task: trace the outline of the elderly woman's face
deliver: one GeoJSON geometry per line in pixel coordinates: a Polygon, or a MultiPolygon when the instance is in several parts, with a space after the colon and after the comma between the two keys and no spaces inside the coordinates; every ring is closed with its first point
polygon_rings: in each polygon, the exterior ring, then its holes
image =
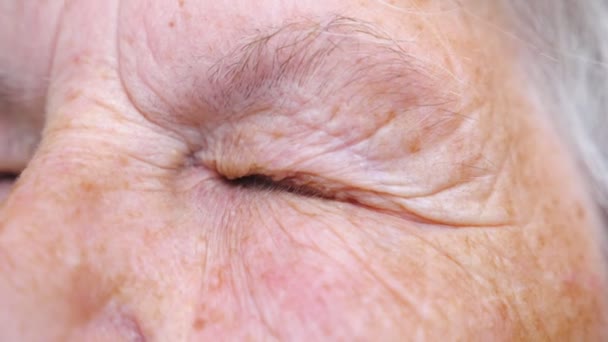
{"type": "Polygon", "coordinates": [[[404,1],[196,1],[190,0],[71,1],[0,1],[0,172],[4,173],[0,214],[0,341],[238,340],[443,340],[600,339],[605,311],[600,299],[604,286],[595,214],[567,152],[515,64],[515,50],[494,24],[501,20],[492,9],[458,7],[450,2],[404,1]],[[11,185],[6,176],[23,171],[17,183],[11,185]]]}

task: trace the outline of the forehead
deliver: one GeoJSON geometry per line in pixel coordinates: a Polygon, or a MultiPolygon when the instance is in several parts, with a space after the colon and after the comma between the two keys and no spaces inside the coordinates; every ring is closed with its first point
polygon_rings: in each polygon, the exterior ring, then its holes
{"type": "MultiPolygon", "coordinates": [[[[149,111],[180,112],[179,107],[192,101],[193,94],[213,94],[206,102],[227,101],[225,94],[239,98],[251,88],[259,90],[259,82],[314,75],[316,84],[355,75],[377,76],[374,80],[352,77],[349,84],[389,84],[404,89],[419,81],[441,75],[442,86],[435,86],[435,91],[445,91],[451,80],[459,79],[463,83],[467,82],[469,64],[485,64],[483,54],[472,56],[480,51],[470,49],[475,40],[459,12],[417,8],[414,2],[403,2],[399,8],[374,1],[348,3],[341,1],[313,2],[264,1],[255,3],[237,2],[229,6],[224,3],[186,2],[159,2],[152,6],[143,6],[141,2],[131,2],[126,5],[119,19],[122,24],[119,43],[126,87],[135,88],[142,84],[150,85],[153,89],[141,96],[139,105],[146,107],[145,101],[160,92],[173,101],[167,108],[157,109],[158,103],[150,104],[149,111]],[[391,76],[403,75],[406,71],[409,75],[398,84],[390,81],[391,76]],[[366,68],[372,64],[383,69],[366,68]],[[140,69],[138,76],[130,71],[140,69]],[[326,68],[308,68],[312,65],[326,68]]],[[[417,83],[418,90],[427,90],[431,85],[417,83]]]]}
{"type": "MultiPolygon", "coordinates": [[[[291,42],[308,39],[304,35],[322,32],[333,34],[336,42],[340,35],[357,37],[362,41],[375,40],[396,50],[405,49],[410,61],[424,69],[444,69],[444,73],[463,78],[461,61],[466,59],[483,63],[478,56],[462,56],[472,39],[460,12],[452,2],[418,1],[402,1],[391,3],[372,1],[319,1],[305,2],[268,0],[257,2],[204,2],[183,0],[177,1],[147,1],[131,0],[113,4],[109,2],[68,2],[65,7],[58,2],[14,1],[2,1],[4,15],[0,29],[0,61],[0,71],[5,71],[0,85],[12,102],[37,101],[35,112],[41,113],[47,85],[53,68],[61,69],[77,56],[93,54],[110,56],[116,54],[125,72],[126,84],[137,88],[142,81],[161,89],[166,96],[182,101],[177,94],[172,93],[175,84],[188,84],[199,88],[211,70],[228,73],[227,63],[261,66],[260,59],[244,61],[245,47],[260,55],[258,47],[269,47],[267,57],[291,42]],[[117,50],[103,49],[100,43],[108,38],[92,39],[105,29],[115,32],[117,50]],[[321,27],[340,17],[354,19],[359,25],[343,25],[338,29],[328,30],[321,27]],[[145,74],[134,77],[128,76],[137,72],[145,74]]],[[[351,59],[354,52],[350,51],[336,51],[334,61],[351,59]]],[[[4,95],[3,108],[10,107],[4,95]]],[[[316,49],[320,55],[328,50],[316,49]]]]}

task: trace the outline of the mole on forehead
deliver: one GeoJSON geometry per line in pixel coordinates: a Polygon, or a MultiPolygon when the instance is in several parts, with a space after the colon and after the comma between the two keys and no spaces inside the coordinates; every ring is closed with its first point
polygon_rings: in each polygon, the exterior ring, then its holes
{"type": "MultiPolygon", "coordinates": [[[[243,43],[215,63],[209,70],[210,95],[202,99],[217,109],[223,109],[237,104],[258,103],[266,97],[276,96],[278,92],[296,88],[319,99],[334,93],[347,90],[352,93],[366,91],[368,95],[391,95],[412,97],[412,89],[427,90],[439,81],[446,82],[446,75],[440,75],[440,67],[416,57],[414,42],[406,40],[398,40],[371,23],[352,18],[335,16],[324,20],[305,20],[289,22],[280,27],[258,32],[243,39],[243,43]],[[394,93],[397,89],[403,93],[394,93]]],[[[447,89],[445,82],[441,88],[447,89]]]]}

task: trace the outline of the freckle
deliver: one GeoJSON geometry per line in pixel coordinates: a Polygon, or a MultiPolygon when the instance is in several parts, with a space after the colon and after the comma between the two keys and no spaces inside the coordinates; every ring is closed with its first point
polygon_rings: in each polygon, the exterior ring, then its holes
{"type": "Polygon", "coordinates": [[[74,218],[79,218],[83,217],[83,211],[81,207],[79,206],[75,208],[72,214],[74,218]]]}
{"type": "Polygon", "coordinates": [[[65,98],[66,102],[70,102],[75,100],[81,96],[82,92],[81,90],[73,89],[69,91],[65,98]]]}
{"type": "Polygon", "coordinates": [[[105,243],[100,243],[102,244],[97,245],[95,249],[98,254],[105,254],[107,251],[107,247],[105,243]]]}
{"type": "Polygon", "coordinates": [[[185,3],[185,0],[178,0],[179,6],[180,7],[184,7],[185,3]]]}
{"type": "Polygon", "coordinates": [[[99,75],[102,80],[109,80],[111,79],[111,75],[108,73],[104,71],[101,71],[99,75]]]}
{"type": "Polygon", "coordinates": [[[408,146],[408,151],[412,154],[414,154],[420,151],[421,149],[421,140],[419,136],[415,136],[409,143],[408,146]]]}
{"type": "Polygon", "coordinates": [[[130,187],[131,183],[129,181],[125,180],[124,180],[119,184],[118,189],[121,190],[130,190],[130,187]]]}
{"type": "Polygon", "coordinates": [[[509,197],[506,202],[505,205],[505,209],[507,213],[508,217],[513,218],[517,217],[516,216],[513,199],[509,197]]]}
{"type": "Polygon", "coordinates": [[[336,116],[340,110],[340,106],[337,105],[333,107],[332,110],[331,115],[332,113],[332,118],[336,116]]]}
{"type": "Polygon", "coordinates": [[[143,215],[141,211],[128,211],[126,214],[126,216],[130,219],[134,220],[135,219],[139,219],[144,216],[143,215]]]}
{"type": "Polygon", "coordinates": [[[507,320],[509,318],[508,311],[508,307],[504,302],[500,302],[498,306],[498,313],[500,317],[503,321],[507,320]]]}
{"type": "Polygon", "coordinates": [[[209,325],[213,325],[219,323],[226,320],[226,318],[222,311],[222,308],[202,306],[196,311],[198,311],[196,318],[192,323],[193,328],[200,331],[209,325]]]}
{"type": "Polygon", "coordinates": [[[123,155],[121,155],[118,160],[119,164],[121,167],[125,167],[129,165],[129,159],[123,155]]]}
{"type": "Polygon", "coordinates": [[[86,192],[89,193],[93,192],[96,188],[95,184],[91,183],[93,182],[84,181],[80,184],[80,188],[86,192]]]}
{"type": "Polygon", "coordinates": [[[224,271],[221,269],[217,269],[211,277],[210,276],[209,282],[209,286],[208,290],[211,291],[217,291],[223,287],[224,283],[224,276],[225,278],[224,271]]]}
{"type": "Polygon", "coordinates": [[[444,56],[444,65],[446,66],[450,66],[450,67],[452,66],[452,62],[449,56],[445,55],[447,56],[444,56]]]}
{"type": "Polygon", "coordinates": [[[169,27],[171,28],[175,27],[175,22],[174,21],[170,21],[168,24],[169,27]]]}
{"type": "Polygon", "coordinates": [[[576,207],[576,217],[580,220],[581,220],[585,219],[586,215],[585,211],[579,202],[578,204],[577,202],[576,207]]]}
{"type": "Polygon", "coordinates": [[[546,240],[544,236],[542,235],[540,235],[537,240],[538,246],[540,248],[542,248],[546,246],[546,240]]]}
{"type": "Polygon", "coordinates": [[[197,318],[194,322],[193,324],[193,328],[198,331],[202,330],[203,329],[205,325],[205,321],[201,318],[197,318]]]}

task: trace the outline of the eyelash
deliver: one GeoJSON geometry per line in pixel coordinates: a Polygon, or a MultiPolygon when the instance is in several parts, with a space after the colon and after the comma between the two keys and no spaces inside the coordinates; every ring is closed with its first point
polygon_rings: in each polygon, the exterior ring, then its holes
{"type": "Polygon", "coordinates": [[[320,198],[329,198],[317,190],[308,186],[300,186],[288,180],[285,180],[277,182],[268,176],[259,174],[253,174],[231,180],[225,180],[229,185],[245,189],[270,192],[285,192],[300,196],[320,198]]]}

